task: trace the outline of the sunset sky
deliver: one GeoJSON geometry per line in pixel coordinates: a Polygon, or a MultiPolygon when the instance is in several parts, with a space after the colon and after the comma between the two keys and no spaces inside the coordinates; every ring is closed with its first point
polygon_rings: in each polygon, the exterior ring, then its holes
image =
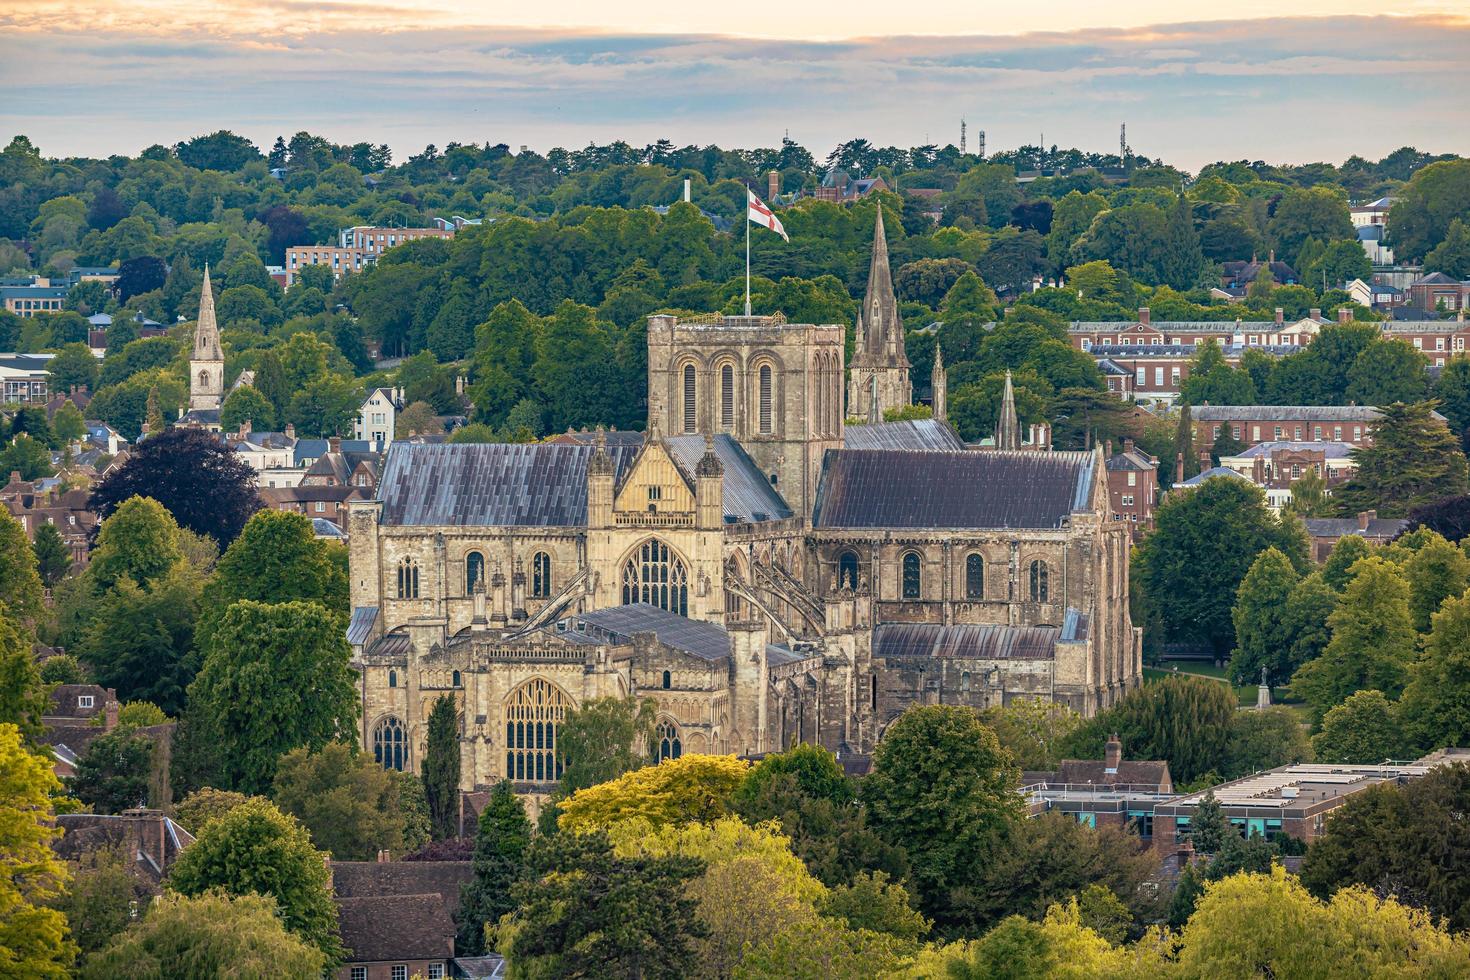
{"type": "Polygon", "coordinates": [[[108,155],[227,127],[267,147],[276,135],[307,129],[339,142],[388,142],[400,159],[430,143],[498,141],[539,150],[615,139],[775,146],[786,132],[821,157],[839,141],[861,136],[883,145],[957,142],[961,116],[996,150],[1038,140],[1101,150],[1116,147],[1119,122],[1127,122],[1133,149],[1192,170],[1217,158],[1340,162],[1352,152],[1375,158],[1405,143],[1434,152],[1470,153],[1470,10],[1466,1],[1396,4],[1394,17],[1368,16],[1384,6],[1359,0],[1298,0],[1284,19],[1281,4],[1241,0],[1224,8],[1191,0],[1147,0],[1118,4],[1068,0],[1037,5],[853,0],[835,5],[754,0],[738,6],[665,2],[441,3],[422,0],[299,3],[293,0],[185,4],[172,1],[7,0],[0,8],[0,140],[25,132],[49,155],[108,155]]]}

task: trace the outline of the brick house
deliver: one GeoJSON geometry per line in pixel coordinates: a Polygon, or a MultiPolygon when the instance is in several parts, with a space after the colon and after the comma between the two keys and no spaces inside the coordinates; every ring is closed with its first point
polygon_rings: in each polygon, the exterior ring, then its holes
{"type": "Polygon", "coordinates": [[[1325,561],[1338,541],[1344,537],[1354,535],[1362,537],[1370,545],[1388,544],[1409,526],[1408,519],[1393,519],[1379,518],[1375,510],[1361,512],[1352,518],[1308,518],[1303,520],[1312,544],[1312,557],[1319,563],[1325,561]]]}
{"type": "Polygon", "coordinates": [[[1114,519],[1132,523],[1135,538],[1151,527],[1157,498],[1157,459],[1136,448],[1132,439],[1124,439],[1122,451],[1116,454],[1111,453],[1111,443],[1107,446],[1105,466],[1114,519]]]}
{"type": "Polygon", "coordinates": [[[449,976],[454,958],[455,922],[462,886],[473,878],[470,861],[413,862],[384,860],[375,862],[330,862],[332,885],[342,941],[352,952],[336,974],[338,980],[407,980],[412,977],[440,980],[449,976]]]}
{"type": "Polygon", "coordinates": [[[1190,407],[1194,426],[1194,445],[1211,446],[1224,427],[1228,426],[1235,439],[1249,446],[1264,442],[1346,442],[1355,447],[1370,444],[1372,427],[1381,413],[1373,406],[1215,406],[1203,405],[1190,407]]]}
{"type": "Polygon", "coordinates": [[[87,506],[90,493],[87,489],[68,489],[55,478],[33,481],[21,481],[18,472],[12,471],[9,481],[0,490],[0,504],[19,521],[29,540],[34,541],[37,530],[44,524],[54,525],[69,549],[74,567],[84,566],[89,558],[89,536],[98,523],[98,516],[87,506]]]}
{"type": "Polygon", "coordinates": [[[1406,290],[1406,304],[1411,307],[1428,312],[1444,310],[1451,313],[1463,310],[1470,299],[1470,282],[1459,281],[1441,272],[1432,272],[1410,283],[1406,290]]]}

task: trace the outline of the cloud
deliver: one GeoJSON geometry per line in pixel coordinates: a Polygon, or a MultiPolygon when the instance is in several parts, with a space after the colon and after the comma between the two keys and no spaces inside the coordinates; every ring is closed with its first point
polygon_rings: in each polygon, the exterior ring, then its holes
{"type": "MultiPolygon", "coordinates": [[[[1381,17],[1231,21],[985,37],[885,37],[823,42],[694,34],[609,34],[584,31],[435,27],[386,32],[352,29],[215,36],[181,29],[169,37],[123,29],[79,31],[73,22],[53,31],[0,32],[0,82],[6,90],[6,118],[53,155],[106,155],[228,127],[266,146],[279,134],[308,129],[341,142],[389,142],[400,158],[427,144],[489,140],[544,149],[617,139],[740,146],[775,145],[786,132],[819,153],[859,135],[884,145],[957,141],[960,117],[986,132],[991,150],[1035,140],[1097,148],[1116,145],[1117,126],[1126,121],[1134,148],[1193,170],[1214,159],[1339,160],[1355,152],[1374,157],[1408,142],[1429,150],[1466,152],[1469,115],[1460,97],[1470,79],[1464,58],[1470,27],[1445,19],[1381,17]]],[[[344,9],[369,20],[392,7],[376,4],[312,5],[334,18],[344,9]]],[[[266,0],[259,9],[285,20],[308,9],[293,0],[266,0]]],[[[35,21],[46,0],[21,0],[20,12],[35,21]]]]}

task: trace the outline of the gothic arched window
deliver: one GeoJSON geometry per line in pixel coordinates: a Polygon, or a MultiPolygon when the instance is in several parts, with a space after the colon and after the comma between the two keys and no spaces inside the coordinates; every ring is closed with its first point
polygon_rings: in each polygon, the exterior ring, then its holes
{"type": "Polygon", "coordinates": [[[657,751],[657,762],[661,762],[667,759],[677,759],[681,757],[682,751],[682,743],[679,728],[673,721],[660,721],[656,727],[657,751]]]}
{"type": "Polygon", "coordinates": [[[536,598],[549,598],[551,594],[551,559],[548,553],[538,551],[532,558],[532,580],[531,597],[536,598]]]}
{"type": "Polygon", "coordinates": [[[460,671],[456,670],[452,672],[452,687],[457,688],[462,687],[462,676],[460,671]]]}
{"type": "Polygon", "coordinates": [[[386,716],[375,725],[372,734],[372,744],[375,761],[386,769],[401,771],[407,766],[407,741],[404,727],[401,721],[393,716],[386,716]]]}
{"type": "Polygon", "coordinates": [[[557,742],[561,726],[568,710],[575,706],[570,699],[559,687],[536,677],[520,687],[507,698],[504,706],[506,729],[506,778],[521,782],[548,782],[560,779],[565,763],[558,753],[557,742]]]}
{"type": "Polygon", "coordinates": [[[922,587],[921,558],[917,552],[908,552],[902,557],[901,574],[902,599],[917,599],[921,597],[922,587]]]}
{"type": "Polygon", "coordinates": [[[723,430],[730,431],[734,429],[734,377],[733,366],[727,363],[720,368],[720,425],[723,430]]]}
{"type": "Polygon", "coordinates": [[[774,410],[774,383],[772,367],[768,364],[762,364],[758,372],[758,431],[763,434],[769,434],[773,432],[774,410]]]}
{"type": "Polygon", "coordinates": [[[984,595],[984,580],[983,557],[978,554],[971,554],[966,557],[965,580],[965,593],[967,599],[982,599],[984,595]]]}
{"type": "Polygon", "coordinates": [[[1031,562],[1029,568],[1029,593],[1031,601],[1044,603],[1049,601],[1049,567],[1045,561],[1039,559],[1031,562]]]}
{"type": "Polygon", "coordinates": [[[851,551],[845,551],[840,554],[838,562],[838,587],[857,589],[859,561],[857,554],[851,551]]]}
{"type": "Polygon", "coordinates": [[[666,690],[671,689],[671,672],[665,669],[662,673],[662,688],[666,690]]]}
{"type": "Polygon", "coordinates": [[[210,377],[208,371],[201,371],[199,375],[199,385],[201,389],[208,389],[210,382],[210,377]]]}
{"type": "Polygon", "coordinates": [[[622,604],[646,603],[687,617],[687,572],[683,564],[664,543],[653,538],[642,544],[624,565],[622,579],[622,604]]]}
{"type": "Polygon", "coordinates": [[[682,428],[685,433],[692,433],[697,431],[697,392],[696,369],[693,364],[686,364],[683,369],[682,376],[683,391],[682,420],[683,424],[682,428]]]}
{"type": "Polygon", "coordinates": [[[411,557],[402,559],[399,563],[397,569],[397,594],[399,599],[418,599],[420,594],[420,571],[417,561],[411,557]]]}
{"type": "Polygon", "coordinates": [[[484,574],[484,558],[481,553],[473,551],[467,554],[465,560],[465,587],[467,595],[474,593],[477,584],[483,580],[484,574]]]}
{"type": "Polygon", "coordinates": [[[393,689],[397,687],[397,675],[396,670],[390,669],[388,673],[388,688],[393,689]]]}

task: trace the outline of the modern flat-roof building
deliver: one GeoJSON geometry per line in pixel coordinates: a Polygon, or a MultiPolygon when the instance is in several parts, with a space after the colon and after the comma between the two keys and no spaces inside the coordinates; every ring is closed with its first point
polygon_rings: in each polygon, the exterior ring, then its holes
{"type": "Polygon", "coordinates": [[[335,280],[350,272],[359,272],[374,261],[389,248],[415,240],[427,238],[451,238],[455,233],[456,227],[391,228],[387,227],[357,226],[339,231],[339,241],[334,245],[305,245],[291,246],[286,249],[284,271],[287,286],[293,284],[300,269],[307,266],[323,265],[332,268],[335,280]]]}

